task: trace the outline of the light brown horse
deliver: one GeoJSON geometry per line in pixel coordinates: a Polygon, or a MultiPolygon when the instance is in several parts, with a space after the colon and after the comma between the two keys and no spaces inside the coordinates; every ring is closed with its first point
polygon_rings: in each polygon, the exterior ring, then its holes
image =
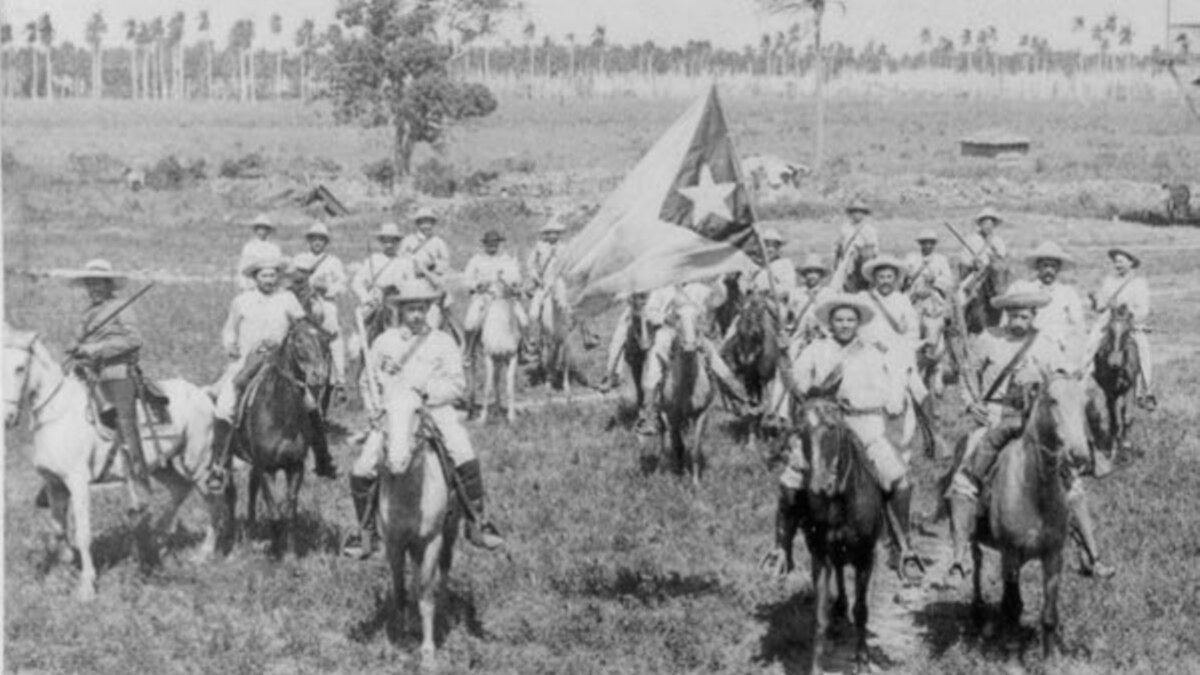
{"type": "Polygon", "coordinates": [[[1107,433],[1115,448],[1124,449],[1128,447],[1127,435],[1130,425],[1130,404],[1141,376],[1141,364],[1138,352],[1132,337],[1133,319],[1126,306],[1120,305],[1112,310],[1100,344],[1093,359],[1093,377],[1104,393],[1108,418],[1107,433]]]}
{"type": "Polygon", "coordinates": [[[1004,625],[1013,629],[1018,627],[1023,607],[1019,587],[1021,568],[1030,560],[1041,560],[1043,576],[1043,603],[1041,615],[1043,655],[1048,659],[1056,656],[1060,641],[1058,603],[1065,546],[1070,530],[1073,499],[1082,499],[1082,492],[1068,493],[1069,461],[1087,457],[1089,451],[1085,410],[1087,397],[1082,377],[1056,373],[1045,380],[1034,403],[1023,436],[1009,444],[1001,453],[981,501],[985,507],[980,513],[972,540],[974,605],[978,613],[983,607],[981,579],[982,544],[1001,552],[1003,588],[1001,612],[1004,625]]]}
{"type": "Polygon", "coordinates": [[[689,472],[694,485],[699,485],[703,462],[702,443],[708,413],[715,399],[716,391],[709,375],[699,342],[702,308],[689,303],[681,305],[677,311],[676,333],[664,371],[661,412],[664,424],[660,437],[662,451],[670,454],[680,470],[689,472]],[[689,448],[683,437],[691,429],[694,441],[689,448]]]}

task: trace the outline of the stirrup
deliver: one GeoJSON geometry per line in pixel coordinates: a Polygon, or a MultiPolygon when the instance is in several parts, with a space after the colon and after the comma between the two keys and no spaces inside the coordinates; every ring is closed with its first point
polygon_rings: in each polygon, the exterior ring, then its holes
{"type": "Polygon", "coordinates": [[[900,552],[898,563],[896,571],[902,582],[913,581],[919,581],[926,575],[926,568],[916,551],[910,549],[906,552],[900,552]],[[919,576],[911,577],[907,574],[910,564],[915,566],[919,573],[919,576]]]}
{"type": "Polygon", "coordinates": [[[224,467],[216,466],[210,467],[209,475],[205,482],[206,489],[211,493],[218,493],[222,492],[226,489],[228,480],[228,472],[224,467]]]}
{"type": "Polygon", "coordinates": [[[1141,408],[1148,411],[1153,411],[1157,409],[1158,401],[1154,394],[1150,393],[1139,396],[1136,399],[1136,404],[1141,408]]]}
{"type": "Polygon", "coordinates": [[[487,521],[480,522],[468,521],[466,535],[467,540],[474,546],[487,550],[495,550],[503,546],[505,541],[493,524],[487,521]]]}

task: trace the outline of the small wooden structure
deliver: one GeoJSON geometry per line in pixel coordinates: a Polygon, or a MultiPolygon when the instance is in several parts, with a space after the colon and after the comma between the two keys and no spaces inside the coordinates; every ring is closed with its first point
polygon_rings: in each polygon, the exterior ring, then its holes
{"type": "Polygon", "coordinates": [[[1024,155],[1028,154],[1031,142],[1029,138],[1005,130],[991,129],[974,133],[959,140],[961,148],[961,156],[968,156],[994,158],[1006,155],[1024,155]]]}

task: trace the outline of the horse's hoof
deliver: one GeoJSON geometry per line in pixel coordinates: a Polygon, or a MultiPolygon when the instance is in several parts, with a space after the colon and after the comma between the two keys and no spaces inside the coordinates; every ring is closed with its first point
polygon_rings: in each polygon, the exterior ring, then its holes
{"type": "Polygon", "coordinates": [[[94,600],[96,596],[96,592],[94,582],[84,581],[80,585],[76,592],[76,599],[81,602],[90,602],[94,600]]]}
{"type": "Polygon", "coordinates": [[[432,672],[437,670],[438,666],[436,651],[433,646],[423,646],[420,649],[420,668],[422,672],[432,672]]]}

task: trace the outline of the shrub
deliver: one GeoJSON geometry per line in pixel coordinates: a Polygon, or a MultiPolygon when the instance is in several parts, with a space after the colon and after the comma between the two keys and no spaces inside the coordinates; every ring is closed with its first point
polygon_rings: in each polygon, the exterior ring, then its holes
{"type": "Polygon", "coordinates": [[[391,188],[394,175],[394,167],[390,158],[385,158],[363,165],[362,170],[367,179],[376,184],[389,189],[391,188]]]}
{"type": "Polygon", "coordinates": [[[266,160],[258,153],[251,153],[235,160],[226,160],[222,162],[219,171],[220,176],[226,178],[260,178],[266,175],[266,160]]]}
{"type": "Polygon", "coordinates": [[[445,198],[452,197],[456,191],[458,183],[451,165],[440,160],[435,156],[416,166],[413,176],[413,187],[419,192],[435,197],[445,198]]]}

